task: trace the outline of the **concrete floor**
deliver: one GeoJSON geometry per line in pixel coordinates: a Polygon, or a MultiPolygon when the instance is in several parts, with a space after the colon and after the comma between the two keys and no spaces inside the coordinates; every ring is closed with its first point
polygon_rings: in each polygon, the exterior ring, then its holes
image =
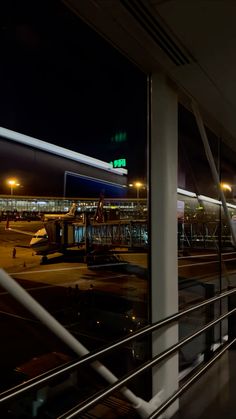
{"type": "Polygon", "coordinates": [[[190,388],[180,400],[180,408],[176,415],[171,419],[236,419],[236,399],[235,395],[236,381],[236,349],[232,349],[227,352],[222,361],[216,361],[222,364],[220,365],[216,363],[209,371],[208,376],[202,376],[195,387],[195,389],[190,388]],[[212,390],[217,388],[218,392],[214,393],[212,390]]]}

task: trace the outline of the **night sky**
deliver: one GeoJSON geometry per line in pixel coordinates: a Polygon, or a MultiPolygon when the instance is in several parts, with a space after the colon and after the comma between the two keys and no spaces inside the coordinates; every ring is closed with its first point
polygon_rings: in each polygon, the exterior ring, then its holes
{"type": "Polygon", "coordinates": [[[0,3],[0,21],[1,25],[0,40],[1,54],[0,77],[1,88],[0,103],[0,125],[7,128],[107,161],[126,156],[130,178],[146,178],[146,76],[130,62],[85,24],[59,1],[40,0],[5,0],[0,3]],[[127,141],[119,144],[110,140],[119,131],[127,132],[127,141]]]}

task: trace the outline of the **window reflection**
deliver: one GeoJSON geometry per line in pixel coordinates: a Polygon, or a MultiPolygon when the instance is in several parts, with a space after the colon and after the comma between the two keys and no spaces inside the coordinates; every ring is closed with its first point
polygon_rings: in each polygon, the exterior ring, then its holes
{"type": "MultiPolygon", "coordinates": [[[[236,210],[234,172],[236,157],[234,146],[224,139],[217,137],[209,128],[205,128],[211,150],[219,176],[221,189],[224,194],[227,205],[226,211],[221,202],[218,187],[214,182],[204,149],[193,115],[180,105],[179,110],[179,182],[177,211],[178,229],[179,300],[179,308],[183,309],[219,294],[235,285],[236,252],[232,236],[232,231],[235,227],[236,210]]],[[[183,376],[187,373],[187,368],[192,368],[205,360],[209,359],[217,348],[231,336],[235,319],[231,318],[229,321],[225,320],[193,340],[191,344],[185,345],[180,355],[180,366],[183,376]]],[[[224,299],[220,302],[214,303],[206,308],[194,312],[194,314],[181,319],[179,330],[180,337],[185,336],[199,327],[215,319],[227,311],[228,304],[234,306],[233,299],[224,299]]]]}
{"type": "MultiPolygon", "coordinates": [[[[83,22],[60,2],[35,2],[33,7],[28,1],[22,1],[20,9],[15,1],[6,7],[5,24],[9,35],[4,40],[1,74],[3,111],[0,116],[0,125],[10,130],[50,143],[50,149],[35,148],[36,140],[24,145],[12,138],[1,137],[1,180],[13,174],[21,179],[24,189],[10,196],[9,187],[0,181],[0,248],[0,263],[24,288],[28,288],[39,302],[91,351],[128,334],[148,323],[148,240],[146,186],[146,128],[147,86],[146,75],[136,67],[83,22]],[[75,152],[89,157],[89,167],[85,160],[73,159],[75,152]],[[128,184],[134,180],[142,185],[138,189],[130,190],[128,184]],[[31,34],[32,44],[20,35],[22,30],[31,34]],[[55,145],[68,149],[66,155],[56,153],[55,145]],[[72,203],[77,205],[75,213],[69,214],[72,203]],[[102,164],[96,166],[91,158],[101,160],[102,164]],[[13,22],[8,26],[8,16],[13,22]],[[6,222],[10,223],[5,232],[6,222]]],[[[27,327],[19,321],[24,311],[10,300],[9,313],[17,311],[20,327],[10,327],[7,318],[3,323],[2,339],[5,382],[7,387],[15,385],[23,375],[14,374],[34,358],[38,358],[41,364],[40,373],[50,368],[51,353],[60,353],[59,361],[75,355],[52,335],[26,317],[27,327]],[[16,355],[11,346],[13,339],[18,348],[16,355]]],[[[119,354],[107,357],[106,362],[113,364],[114,373],[124,373],[147,357],[149,348],[145,341],[138,340],[129,346],[122,348],[119,354]],[[116,356],[125,360],[122,364],[116,362],[116,356]]],[[[139,384],[144,393],[150,388],[139,384]]],[[[2,304],[6,303],[3,295],[2,304]]]]}

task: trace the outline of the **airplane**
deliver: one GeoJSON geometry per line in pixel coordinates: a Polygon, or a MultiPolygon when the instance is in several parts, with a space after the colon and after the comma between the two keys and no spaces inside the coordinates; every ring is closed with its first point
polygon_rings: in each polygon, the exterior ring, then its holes
{"type": "MultiPolygon", "coordinates": [[[[105,220],[103,202],[103,196],[101,195],[98,203],[96,213],[91,217],[90,213],[85,213],[77,219],[75,215],[76,203],[73,204],[68,213],[64,214],[46,214],[43,223],[43,227],[34,233],[24,231],[9,227],[9,220],[7,223],[6,229],[31,236],[29,247],[31,247],[37,255],[42,255],[43,257],[42,262],[46,262],[48,253],[65,253],[68,248],[77,247],[84,250],[87,255],[94,255],[102,252],[106,252],[114,247],[110,236],[106,238],[107,232],[107,227],[112,226],[116,227],[112,234],[112,238],[115,230],[119,237],[117,239],[119,242],[120,232],[120,224],[122,220],[105,220]],[[103,241],[103,234],[105,234],[105,238],[103,241]]],[[[129,220],[123,220],[123,224],[129,223],[129,220]]],[[[145,244],[147,240],[144,236],[145,244]]]]}
{"type": "MultiPolygon", "coordinates": [[[[83,227],[83,221],[76,222],[75,213],[78,204],[73,203],[68,213],[64,214],[45,214],[44,227],[40,228],[38,231],[34,232],[23,231],[23,230],[12,228],[9,225],[9,220],[7,220],[5,230],[7,230],[30,236],[32,237],[29,244],[29,247],[32,248],[37,255],[41,255],[45,258],[47,254],[58,252],[65,253],[66,248],[74,246],[80,243],[74,243],[74,229],[77,230],[83,227]],[[62,240],[62,232],[65,228],[69,240],[62,240]]],[[[78,239],[82,242],[84,231],[77,232],[78,239]]],[[[64,233],[63,237],[65,237],[64,233]]]]}
{"type": "Polygon", "coordinates": [[[77,205],[76,203],[72,203],[71,208],[70,208],[68,213],[64,214],[44,214],[43,221],[56,220],[60,220],[71,219],[75,218],[76,208],[77,210],[77,205]]]}
{"type": "Polygon", "coordinates": [[[7,224],[6,225],[5,230],[9,230],[15,232],[33,237],[30,241],[29,246],[30,247],[37,253],[35,254],[45,254],[47,253],[49,249],[48,236],[46,229],[46,228],[39,229],[38,231],[34,233],[12,228],[9,225],[9,220],[7,220],[7,224]]]}
{"type": "Polygon", "coordinates": [[[66,249],[73,247],[83,247],[84,245],[85,228],[86,228],[84,224],[75,223],[64,222],[66,221],[59,222],[49,221],[51,222],[44,223],[44,227],[35,232],[28,232],[10,227],[6,227],[6,230],[17,232],[21,234],[27,235],[32,237],[30,241],[29,246],[37,255],[43,256],[43,261],[46,261],[48,254],[57,253],[65,253],[66,249]],[[62,241],[62,231],[64,228],[66,224],[67,232],[70,228],[71,232],[70,237],[72,238],[71,241],[65,240],[67,241],[62,241]],[[74,237],[75,234],[74,229],[77,231],[78,242],[75,242],[74,237]]]}

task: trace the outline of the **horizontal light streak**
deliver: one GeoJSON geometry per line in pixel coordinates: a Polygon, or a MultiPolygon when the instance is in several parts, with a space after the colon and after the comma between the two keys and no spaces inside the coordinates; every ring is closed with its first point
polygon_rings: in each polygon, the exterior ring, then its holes
{"type": "Polygon", "coordinates": [[[81,179],[92,181],[108,185],[109,186],[121,188],[127,188],[127,185],[119,184],[121,183],[116,183],[101,179],[102,178],[96,178],[91,176],[83,175],[85,174],[80,174],[73,172],[69,171],[65,171],[64,175],[66,176],[68,175],[72,177],[77,177],[81,179]]]}
{"type": "Polygon", "coordinates": [[[195,197],[195,198],[197,197],[196,193],[192,192],[179,188],[177,188],[177,192],[183,195],[185,195],[191,197],[195,197]]]}
{"type": "Polygon", "coordinates": [[[217,204],[220,205],[221,203],[221,201],[214,199],[213,198],[202,195],[198,195],[198,199],[204,201],[217,204]]]}
{"type": "MultiPolygon", "coordinates": [[[[196,198],[202,201],[203,201],[219,205],[222,205],[222,202],[213,198],[203,195],[197,195],[196,193],[192,192],[179,188],[177,188],[177,193],[178,193],[182,195],[196,198]]],[[[234,209],[236,209],[236,205],[230,203],[226,203],[227,207],[234,209]]]]}
{"type": "Polygon", "coordinates": [[[236,209],[236,205],[227,203],[227,205],[229,208],[236,209]]]}

